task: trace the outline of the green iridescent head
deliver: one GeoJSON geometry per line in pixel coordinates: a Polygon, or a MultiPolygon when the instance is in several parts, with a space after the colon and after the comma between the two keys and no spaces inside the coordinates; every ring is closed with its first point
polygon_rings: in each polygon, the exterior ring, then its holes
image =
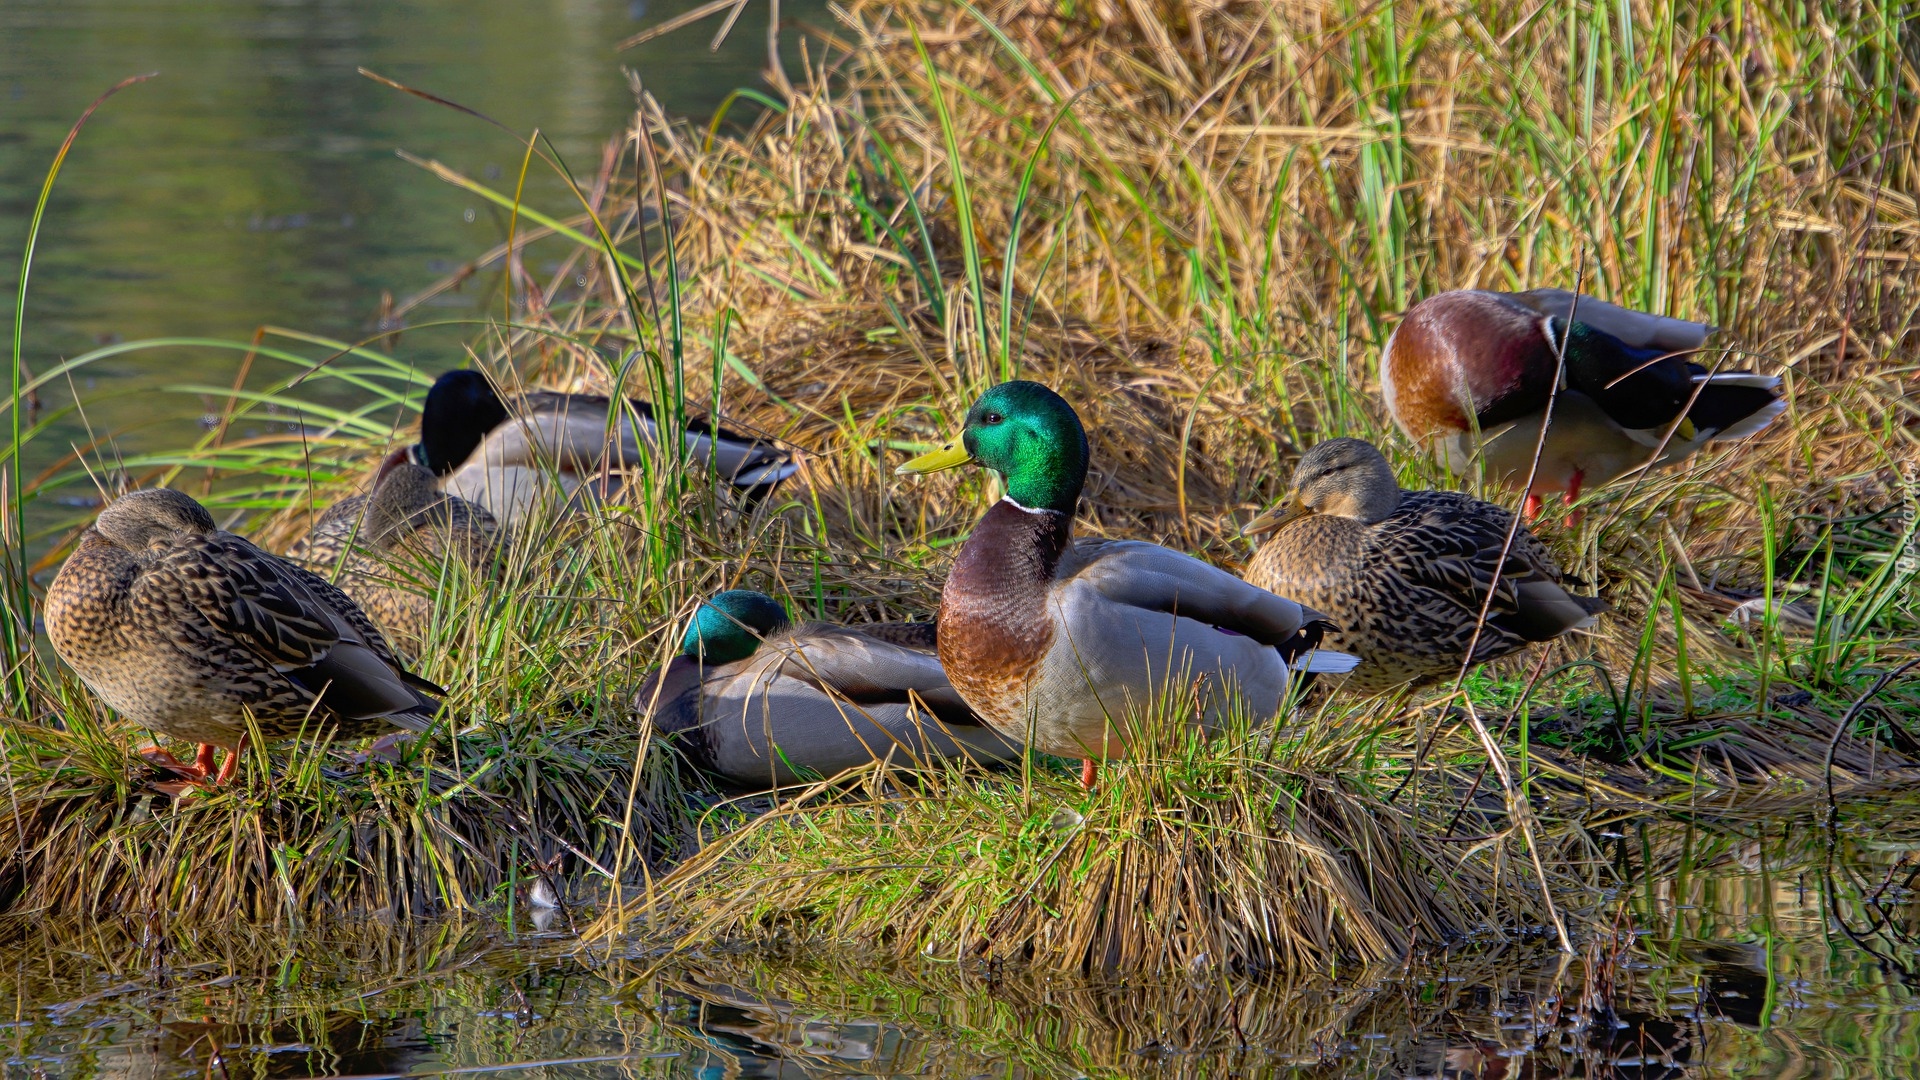
{"type": "Polygon", "coordinates": [[[715,664],[732,663],[752,656],[763,638],[788,626],[789,618],[783,606],[767,595],[751,590],[730,590],[718,594],[701,604],[682,637],[682,653],[688,657],[715,664]]]}
{"type": "Polygon", "coordinates": [[[997,384],[982,395],[969,411],[960,442],[917,458],[900,467],[902,473],[926,473],[974,461],[999,473],[1006,483],[1008,497],[1028,509],[1049,509],[1072,515],[1086,478],[1090,453],[1086,433],[1074,409],[1059,395],[1039,383],[1018,380],[997,384]]]}

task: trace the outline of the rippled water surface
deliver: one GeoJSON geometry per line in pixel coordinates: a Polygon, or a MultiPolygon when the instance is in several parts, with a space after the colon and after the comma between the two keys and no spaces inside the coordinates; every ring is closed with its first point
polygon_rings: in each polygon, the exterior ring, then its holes
{"type": "Polygon", "coordinates": [[[10,944],[4,977],[13,1020],[0,1031],[10,1076],[157,1077],[448,1074],[689,1077],[979,1076],[1588,1077],[1911,1077],[1920,1074],[1920,918],[1914,893],[1920,838],[1863,829],[1828,833],[1801,816],[1787,822],[1596,831],[1596,856],[1615,865],[1626,884],[1588,913],[1617,928],[1566,958],[1543,942],[1467,945],[1408,966],[1306,982],[1211,979],[1084,984],[926,962],[893,965],[811,949],[777,958],[714,952],[653,968],[580,947],[561,917],[517,925],[335,928],[296,935],[290,947],[206,933],[168,937],[141,923],[127,934],[31,935],[10,944]]]}
{"type": "MultiPolygon", "coordinates": [[[[25,358],[35,372],[111,342],[175,336],[246,340],[264,324],[354,341],[374,333],[384,293],[404,302],[506,236],[506,214],[395,156],[401,148],[510,192],[523,158],[519,143],[486,123],[385,87],[356,73],[362,67],[474,108],[522,134],[541,129],[576,173],[592,177],[604,143],[634,107],[623,63],[674,112],[707,117],[737,88],[763,85],[765,4],[757,0],[716,54],[708,51],[714,20],[617,54],[615,43],[695,5],[695,0],[3,0],[0,10],[0,309],[10,319],[32,204],[62,138],[91,100],[125,76],[158,71],[158,78],[125,89],[90,119],[62,170],[39,242],[27,307],[25,358]]],[[[29,476],[93,435],[112,439],[101,456],[191,443],[199,416],[220,408],[220,395],[157,389],[230,386],[239,367],[234,352],[180,348],[108,358],[75,376],[86,412],[60,414],[73,398],[66,385],[49,388],[40,417],[52,420],[27,453],[29,476]]],[[[454,365],[475,326],[421,327],[426,322],[477,319],[497,295],[497,280],[484,275],[413,313],[395,354],[432,372],[454,365]]],[[[572,211],[561,180],[539,169],[529,178],[528,203],[553,211],[572,211]]],[[[823,0],[786,0],[788,19],[824,19],[823,0]]],[[[550,245],[528,254],[536,274],[564,250],[550,245]]]]}

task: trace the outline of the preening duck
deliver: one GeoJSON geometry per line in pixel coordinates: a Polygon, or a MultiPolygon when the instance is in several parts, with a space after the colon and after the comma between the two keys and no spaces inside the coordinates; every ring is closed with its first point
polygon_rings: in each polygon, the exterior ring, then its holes
{"type": "Polygon", "coordinates": [[[901,465],[899,473],[929,473],[974,462],[1004,478],[1007,494],[986,513],[963,547],[944,586],[938,618],[938,654],[952,684],[969,706],[998,731],[1048,753],[1085,760],[1083,779],[1091,784],[1097,761],[1128,756],[1133,717],[1168,699],[1191,700],[1194,718],[1210,729],[1224,718],[1235,695],[1253,717],[1272,717],[1283,708],[1293,670],[1350,671],[1355,657],[1315,649],[1328,625],[1325,617],[1190,556],[1146,542],[1073,539],[1072,520],[1089,467],[1089,444],[1078,415],[1060,395],[1037,383],[1013,380],[990,388],[969,410],[960,440],[901,465]]]}
{"type": "MultiPolygon", "coordinates": [[[[439,688],[408,673],[382,636],[351,599],[323,579],[218,528],[205,508],[191,497],[165,488],[132,492],[113,501],[86,531],[48,589],[45,618],[53,648],[100,698],[126,718],[162,733],[201,744],[192,766],[155,752],[148,758],[191,780],[212,776],[216,746],[237,750],[247,736],[249,714],[263,737],[272,741],[302,733],[352,738],[400,727],[422,730],[436,713],[439,688]]],[[[225,782],[237,765],[238,753],[230,754],[212,782],[225,782]]]]}
{"type": "Polygon", "coordinates": [[[934,652],[934,623],[893,623],[855,627],[816,623],[792,625],[784,608],[769,596],[748,590],[729,590],[702,603],[684,633],[681,654],[645,682],[634,698],[639,713],[652,716],[657,731],[671,736],[691,763],[741,789],[764,789],[834,775],[884,758],[906,766],[965,756],[985,763],[1016,757],[1019,748],[981,724],[952,689],[934,652]]]}
{"type": "Polygon", "coordinates": [[[1434,447],[1451,469],[1464,475],[1478,455],[1490,477],[1517,491],[1526,482],[1550,396],[1554,397],[1551,421],[1526,509],[1529,520],[1538,515],[1542,495],[1560,492],[1570,505],[1586,484],[1605,484],[1637,469],[1678,462],[1712,442],[1746,438],[1766,428],[1784,409],[1779,378],[1746,371],[1711,371],[1683,356],[1702,347],[1713,328],[1705,324],[1642,313],[1562,290],[1540,289],[1521,293],[1463,290],[1437,294],[1410,309],[1387,343],[1380,370],[1386,403],[1399,427],[1417,443],[1434,447]]]}
{"type": "MultiPolygon", "coordinates": [[[[502,398],[482,373],[456,369],[439,377],[426,396],[421,419],[421,440],[414,450],[414,460],[441,478],[442,489],[486,508],[509,527],[546,499],[568,499],[602,474],[603,462],[613,473],[634,467],[659,444],[659,425],[652,405],[632,398],[620,403],[617,429],[609,425],[614,399],[598,395],[533,391],[502,398]]],[[[791,456],[772,444],[689,418],[683,433],[688,460],[714,469],[721,478],[750,497],[760,497],[799,469],[791,456]]]]}
{"type": "Polygon", "coordinates": [[[1402,491],[1384,455],[1360,439],[1338,438],[1317,444],[1302,458],[1281,504],[1244,527],[1248,536],[1268,536],[1247,568],[1248,581],[1326,612],[1339,629],[1330,635],[1331,643],[1361,658],[1345,686],[1371,692],[1455,676],[1470,653],[1476,665],[1590,625],[1607,603],[1566,591],[1563,573],[1544,548],[1524,527],[1513,532],[1513,515],[1498,506],[1452,491],[1402,491]]]}
{"type": "Polygon", "coordinates": [[[396,644],[415,656],[429,639],[435,606],[434,597],[442,592],[451,567],[471,575],[484,574],[493,558],[501,531],[492,515],[482,507],[439,490],[433,473],[411,461],[405,449],[394,452],[383,462],[370,492],[341,500],[321,514],[308,534],[289,551],[289,557],[337,583],[396,644]]]}

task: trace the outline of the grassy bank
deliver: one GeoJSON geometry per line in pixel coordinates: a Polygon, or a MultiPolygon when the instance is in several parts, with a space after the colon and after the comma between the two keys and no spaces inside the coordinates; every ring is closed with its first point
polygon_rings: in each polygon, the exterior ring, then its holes
{"type": "MultiPolygon", "coordinates": [[[[475,332],[473,357],[504,381],[627,392],[785,441],[805,453],[804,473],[762,506],[742,506],[662,460],[628,505],[520,533],[504,577],[443,597],[441,640],[420,670],[454,689],[463,734],[432,746],[433,764],[346,770],[321,752],[295,754],[230,794],[131,821],[145,784],[104,715],[42,655],[14,648],[8,746],[17,854],[24,890],[94,888],[99,838],[154,835],[110,864],[116,904],[176,906],[222,856],[248,884],[187,903],[196,913],[275,917],[291,875],[270,853],[296,852],[298,908],[347,874],[354,906],[472,906],[511,888],[525,846],[553,856],[552,831],[595,857],[566,862],[594,888],[640,884],[675,843],[713,842],[677,872],[651,926],[683,935],[861,936],[908,952],[1038,959],[1055,967],[1322,966],[1466,933],[1532,934],[1552,925],[1541,886],[1581,890],[1552,865],[1596,804],[1642,808],[1761,789],[1882,788],[1920,760],[1920,684],[1875,679],[1913,654],[1919,427],[1910,339],[1920,238],[1913,61],[1897,47],[1897,11],[1815,8],[1793,21],[1729,3],[1541,6],[1220,3],[957,4],[860,2],[814,33],[791,94],[702,130],[666,118],[644,96],[638,122],[579,183],[579,207],[538,209],[433,162],[429,173],[513,210],[514,233],[440,287],[481,280],[497,289],[503,318],[475,332]],[[1335,433],[1380,441],[1410,484],[1449,484],[1386,421],[1373,364],[1397,310],[1439,288],[1578,285],[1614,301],[1720,324],[1727,361],[1785,376],[1791,408],[1766,438],[1589,496],[1585,525],[1543,529],[1558,555],[1615,605],[1597,632],[1421,701],[1333,701],[1306,738],[1167,745],[1085,797],[1048,770],[896,781],[800,796],[747,823],[674,793],[624,698],[698,597],[736,584],[777,593],[801,614],[855,621],[930,613],[947,560],[996,492],[972,475],[901,486],[892,466],[949,434],[982,387],[1015,375],[1054,384],[1080,411],[1094,444],[1082,534],[1149,538],[1234,566],[1249,554],[1236,528],[1277,495],[1298,449],[1335,433]],[[623,830],[638,806],[679,842],[623,830]],[[408,863],[382,870],[366,842],[408,863]],[[536,281],[532,250],[561,268],[536,281]]],[[[285,544],[410,422],[424,379],[382,339],[355,346],[276,331],[235,355],[287,373],[267,394],[238,394],[200,445],[94,470],[105,482],[181,484],[268,544],[285,544]],[[329,413],[300,397],[307,378],[357,380],[367,408],[329,413]],[[301,432],[234,439],[234,422],[274,406],[307,419],[301,432]]],[[[21,483],[31,498],[86,490],[87,473],[67,467],[21,483]]],[[[114,355],[216,342],[119,344],[51,368],[51,379],[114,355]]],[[[17,581],[7,600],[18,624],[33,600],[17,581]]],[[[434,289],[392,313],[416,318],[434,289]]]]}

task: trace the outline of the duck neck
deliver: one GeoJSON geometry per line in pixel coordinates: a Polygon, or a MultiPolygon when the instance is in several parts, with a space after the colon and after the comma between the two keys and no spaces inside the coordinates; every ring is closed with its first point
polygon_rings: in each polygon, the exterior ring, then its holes
{"type": "Polygon", "coordinates": [[[964,598],[968,607],[984,605],[987,610],[1016,610],[1027,602],[1044,603],[1045,586],[1052,581],[1060,559],[1072,541],[1072,515],[1053,508],[1029,508],[1010,495],[1000,500],[984,515],[963,547],[944,589],[943,606],[964,598]]]}

